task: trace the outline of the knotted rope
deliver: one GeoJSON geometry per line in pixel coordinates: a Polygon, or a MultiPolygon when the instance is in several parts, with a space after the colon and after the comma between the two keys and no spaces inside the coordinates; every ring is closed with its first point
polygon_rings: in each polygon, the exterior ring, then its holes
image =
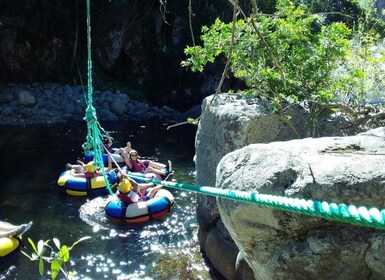
{"type": "Polygon", "coordinates": [[[92,149],[94,153],[94,159],[95,165],[99,166],[101,170],[103,176],[106,183],[106,186],[110,194],[113,194],[107,176],[104,165],[102,154],[103,137],[106,133],[99,123],[97,118],[96,111],[93,105],[93,93],[92,70],[91,47],[91,27],[90,4],[90,0],[87,0],[87,54],[87,74],[88,78],[87,87],[87,95],[85,95],[85,100],[87,105],[84,119],[87,123],[87,131],[86,142],[82,146],[85,154],[88,154],[92,149]]]}

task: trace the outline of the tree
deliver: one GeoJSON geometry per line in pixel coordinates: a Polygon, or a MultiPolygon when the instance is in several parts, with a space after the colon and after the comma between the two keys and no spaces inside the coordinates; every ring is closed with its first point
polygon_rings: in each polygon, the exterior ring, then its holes
{"type": "MultiPolygon", "coordinates": [[[[255,1],[250,0],[254,7],[253,13],[230,23],[225,23],[218,19],[209,27],[203,27],[201,38],[203,46],[199,45],[185,48],[187,58],[181,65],[202,72],[206,64],[214,62],[217,57],[224,55],[228,58],[229,66],[235,77],[245,81],[248,87],[245,93],[257,97],[271,100],[275,109],[284,117],[284,104],[300,104],[311,111],[314,118],[321,111],[327,109],[339,110],[360,125],[373,118],[383,118],[382,114],[373,114],[367,117],[372,109],[362,110],[369,96],[373,96],[373,90],[385,86],[382,81],[385,74],[385,56],[379,44],[380,36],[374,27],[380,24],[374,17],[373,11],[367,4],[362,10],[362,16],[357,19],[356,26],[352,29],[342,22],[329,22],[325,13],[311,13],[309,7],[303,4],[294,4],[288,0],[278,0],[274,14],[259,14],[255,1]]],[[[233,9],[239,9],[235,0],[233,9]]]]}

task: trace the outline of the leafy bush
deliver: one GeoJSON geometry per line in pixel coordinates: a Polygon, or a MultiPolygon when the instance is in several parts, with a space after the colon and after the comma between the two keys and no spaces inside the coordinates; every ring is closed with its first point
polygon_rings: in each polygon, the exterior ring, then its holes
{"type": "Polygon", "coordinates": [[[258,14],[256,10],[249,16],[236,21],[235,32],[233,36],[233,23],[225,23],[218,19],[209,27],[203,27],[201,38],[203,46],[188,46],[185,50],[186,60],[182,62],[182,66],[189,67],[193,71],[202,72],[206,64],[214,62],[217,57],[223,55],[230,58],[230,69],[236,77],[246,82],[249,90],[245,91],[254,96],[270,100],[278,111],[282,111],[282,103],[302,103],[311,102],[320,105],[334,104],[339,109],[361,105],[369,96],[379,98],[380,94],[380,88],[385,86],[382,81],[385,74],[384,53],[379,45],[381,39],[377,31],[380,24],[374,17],[375,13],[366,0],[362,9],[363,17],[356,20],[356,25],[352,29],[342,22],[329,22],[325,13],[312,14],[306,5],[294,5],[290,0],[277,0],[275,13],[270,15],[258,14]]]}
{"type": "Polygon", "coordinates": [[[67,269],[65,264],[70,260],[70,252],[76,244],[80,242],[92,238],[87,236],[79,239],[78,241],[74,242],[70,248],[66,245],[61,246],[60,241],[54,237],[53,241],[58,251],[56,253],[54,248],[49,245],[49,240],[47,241],[40,240],[36,246],[32,239],[28,238],[28,240],[34,252],[30,256],[26,253],[22,251],[22,253],[26,256],[32,261],[38,261],[38,268],[40,276],[43,276],[45,272],[44,265],[44,261],[50,263],[51,273],[51,279],[55,280],[61,270],[67,279],[71,276],[67,269]],[[47,253],[47,248],[51,249],[47,253]]]}

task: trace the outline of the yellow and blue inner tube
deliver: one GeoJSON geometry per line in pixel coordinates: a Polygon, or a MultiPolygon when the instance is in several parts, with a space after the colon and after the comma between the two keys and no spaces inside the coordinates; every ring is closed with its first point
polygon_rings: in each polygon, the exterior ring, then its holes
{"type": "Polygon", "coordinates": [[[0,264],[6,263],[7,262],[13,258],[14,258],[16,254],[20,251],[20,247],[21,243],[20,238],[11,236],[12,237],[0,237],[0,264]]]}
{"type": "MultiPolygon", "coordinates": [[[[109,193],[103,176],[99,176],[89,179],[82,177],[78,177],[71,175],[71,170],[67,170],[62,172],[57,182],[60,187],[60,190],[64,192],[69,195],[76,196],[98,196],[105,195],[109,193]]],[[[110,171],[107,175],[107,179],[109,182],[111,189],[115,189],[118,181],[117,175],[114,171],[110,171]]]]}

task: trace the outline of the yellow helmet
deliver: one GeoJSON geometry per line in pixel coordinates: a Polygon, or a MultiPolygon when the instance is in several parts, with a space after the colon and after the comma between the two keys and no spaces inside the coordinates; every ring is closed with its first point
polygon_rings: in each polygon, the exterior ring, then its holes
{"type": "Polygon", "coordinates": [[[97,167],[94,162],[95,161],[92,161],[88,162],[85,166],[85,170],[90,173],[94,173],[96,171],[97,167]]]}
{"type": "Polygon", "coordinates": [[[119,184],[118,187],[120,191],[120,192],[124,193],[128,193],[131,189],[131,184],[129,180],[124,178],[119,184]]]}

